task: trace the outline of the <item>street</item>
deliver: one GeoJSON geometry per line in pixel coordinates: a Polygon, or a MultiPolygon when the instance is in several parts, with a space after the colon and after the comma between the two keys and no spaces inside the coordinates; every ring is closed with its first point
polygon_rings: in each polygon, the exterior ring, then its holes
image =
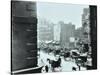
{"type": "MultiPolygon", "coordinates": [[[[77,72],[78,70],[79,72],[79,70],[78,66],[76,65],[75,61],[70,58],[69,58],[66,60],[65,61],[63,57],[61,57],[61,71],[64,72],[68,71],[72,71],[72,68],[75,67],[77,72]]],[[[47,58],[52,59],[50,60],[55,60],[55,57],[53,53],[51,53],[49,54],[42,51],[40,51],[40,57],[38,59],[38,64],[39,66],[44,65],[40,63],[42,62],[40,60],[42,59],[45,65],[47,62],[47,58]]],[[[85,70],[87,69],[84,67],[80,67],[81,69],[80,70],[85,70]]],[[[51,72],[53,71],[48,71],[51,72]]]]}

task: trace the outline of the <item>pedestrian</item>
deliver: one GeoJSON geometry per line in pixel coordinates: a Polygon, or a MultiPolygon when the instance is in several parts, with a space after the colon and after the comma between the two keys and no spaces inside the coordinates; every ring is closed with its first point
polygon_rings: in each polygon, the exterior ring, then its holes
{"type": "Polygon", "coordinates": [[[51,67],[50,63],[50,59],[47,58],[46,66],[46,70],[47,72],[50,71],[51,67]]]}

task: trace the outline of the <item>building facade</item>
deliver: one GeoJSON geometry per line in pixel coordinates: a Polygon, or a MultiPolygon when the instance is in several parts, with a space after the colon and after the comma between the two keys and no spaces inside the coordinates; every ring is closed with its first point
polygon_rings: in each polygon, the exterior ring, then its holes
{"type": "Polygon", "coordinates": [[[46,19],[39,19],[38,26],[37,31],[38,29],[38,40],[43,41],[49,41],[53,40],[54,35],[53,30],[53,23],[48,22],[46,19]]]}
{"type": "Polygon", "coordinates": [[[12,29],[11,38],[12,42],[11,40],[12,47],[11,45],[12,61],[11,59],[12,63],[12,71],[14,71],[18,70],[32,67],[36,67],[37,65],[37,23],[36,4],[35,2],[19,1],[12,1],[11,4],[12,13],[11,18],[11,24],[12,22],[11,31],[12,29]]]}
{"type": "Polygon", "coordinates": [[[84,42],[85,44],[89,44],[90,42],[90,26],[89,22],[90,24],[89,19],[89,8],[84,8],[83,11],[82,17],[82,21],[83,33],[84,37],[82,38],[84,38],[84,42]]]}
{"type": "Polygon", "coordinates": [[[69,47],[70,39],[70,38],[74,37],[75,27],[76,26],[71,23],[67,24],[63,23],[61,23],[61,28],[60,39],[60,43],[62,47],[67,48],[69,47]]]}
{"type": "Polygon", "coordinates": [[[54,40],[56,41],[60,41],[60,38],[61,28],[60,24],[55,24],[54,27],[54,40]]]}
{"type": "Polygon", "coordinates": [[[83,11],[82,17],[82,21],[83,33],[83,37],[84,47],[84,51],[82,52],[85,52],[90,51],[91,53],[90,40],[91,40],[90,35],[90,18],[89,20],[90,16],[89,8],[84,8],[83,11]]]}
{"type": "Polygon", "coordinates": [[[83,39],[83,27],[80,27],[76,29],[75,32],[75,38],[79,39],[83,39]]]}

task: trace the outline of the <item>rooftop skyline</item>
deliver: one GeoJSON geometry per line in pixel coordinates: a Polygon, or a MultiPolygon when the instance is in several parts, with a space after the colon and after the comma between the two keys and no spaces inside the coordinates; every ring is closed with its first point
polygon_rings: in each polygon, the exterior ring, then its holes
{"type": "Polygon", "coordinates": [[[83,5],[69,4],[56,3],[38,2],[37,5],[37,17],[40,18],[44,18],[51,22],[55,23],[56,24],[60,21],[64,21],[64,23],[69,23],[70,22],[75,25],[76,28],[82,27],[82,19],[83,9],[85,8],[89,8],[89,5],[83,5]]]}

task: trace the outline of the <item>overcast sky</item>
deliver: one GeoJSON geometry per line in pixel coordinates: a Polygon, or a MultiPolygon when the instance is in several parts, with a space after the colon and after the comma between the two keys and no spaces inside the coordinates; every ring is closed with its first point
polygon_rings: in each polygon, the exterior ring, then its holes
{"type": "Polygon", "coordinates": [[[75,24],[76,28],[79,27],[83,26],[82,25],[81,21],[83,20],[81,20],[82,16],[81,16],[83,12],[83,8],[89,8],[89,5],[84,5],[70,4],[55,3],[40,2],[38,2],[37,5],[37,16],[43,18],[47,19],[48,20],[49,20],[54,23],[58,23],[60,21],[64,21],[66,23],[73,22],[71,23],[75,24]]]}

